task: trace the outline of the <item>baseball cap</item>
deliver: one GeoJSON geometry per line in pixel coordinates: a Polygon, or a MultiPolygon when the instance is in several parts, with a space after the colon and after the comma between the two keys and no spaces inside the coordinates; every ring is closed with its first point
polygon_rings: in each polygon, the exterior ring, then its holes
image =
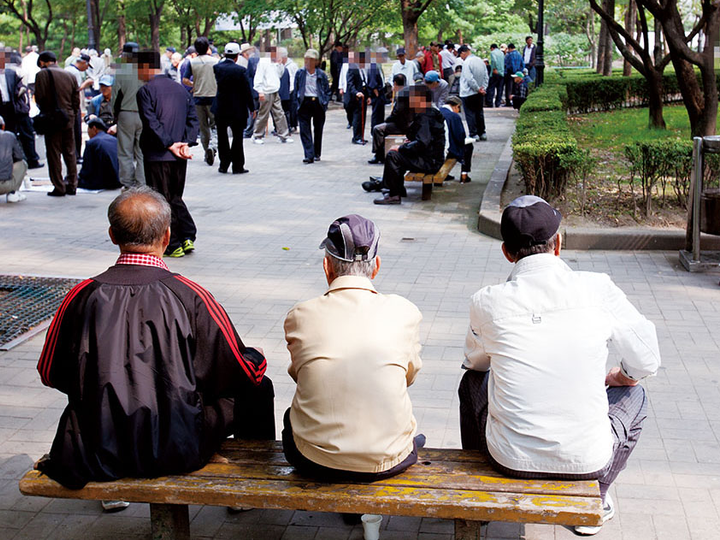
{"type": "Polygon", "coordinates": [[[99,84],[104,86],[108,86],[108,87],[113,85],[114,80],[113,76],[109,75],[104,75],[99,79],[99,84]]]}
{"type": "Polygon", "coordinates": [[[240,54],[240,46],[238,43],[234,42],[230,42],[225,45],[224,49],[224,53],[227,55],[236,55],[240,54]]]}
{"type": "Polygon", "coordinates": [[[125,53],[138,53],[140,49],[138,43],[134,42],[127,42],[123,45],[122,52],[125,53]]]}
{"type": "Polygon", "coordinates": [[[172,46],[167,46],[165,50],[168,52],[176,53],[176,48],[172,46]]]}
{"type": "Polygon", "coordinates": [[[103,120],[98,117],[94,115],[89,115],[86,120],[88,127],[93,126],[97,127],[103,131],[107,131],[108,127],[103,120]]]}
{"type": "Polygon", "coordinates": [[[513,200],[504,210],[501,219],[501,236],[510,251],[516,251],[520,249],[545,244],[557,233],[562,217],[560,213],[549,205],[544,199],[531,195],[524,195],[513,200]]]}
{"type": "Polygon", "coordinates": [[[356,214],[353,214],[336,219],[329,227],[326,240],[325,238],[318,248],[324,249],[333,257],[347,262],[364,261],[372,260],[377,255],[378,243],[380,234],[374,223],[370,220],[356,214]]]}
{"type": "Polygon", "coordinates": [[[247,43],[242,43],[240,48],[240,52],[241,54],[248,50],[252,49],[253,47],[251,44],[247,43]]]}
{"type": "Polygon", "coordinates": [[[522,71],[519,71],[513,74],[513,78],[524,78],[524,75],[522,71]]]}
{"type": "Polygon", "coordinates": [[[56,62],[57,58],[55,54],[51,51],[44,51],[39,54],[37,62],[39,68],[41,62],[56,62]]]}
{"type": "Polygon", "coordinates": [[[422,73],[418,71],[413,74],[413,81],[416,82],[420,82],[424,80],[424,77],[422,73]]]}
{"type": "Polygon", "coordinates": [[[90,62],[91,58],[88,54],[84,53],[82,53],[79,58],[79,60],[86,62],[90,62]]]}
{"type": "Polygon", "coordinates": [[[319,54],[317,50],[311,48],[306,51],[304,55],[304,58],[311,58],[317,60],[319,59],[319,54]]]}
{"type": "Polygon", "coordinates": [[[402,55],[406,55],[406,51],[404,47],[398,47],[396,51],[396,56],[402,55]]]}
{"type": "Polygon", "coordinates": [[[430,70],[425,73],[425,77],[424,78],[425,82],[432,83],[437,82],[441,79],[438,72],[433,70],[430,70]]]}

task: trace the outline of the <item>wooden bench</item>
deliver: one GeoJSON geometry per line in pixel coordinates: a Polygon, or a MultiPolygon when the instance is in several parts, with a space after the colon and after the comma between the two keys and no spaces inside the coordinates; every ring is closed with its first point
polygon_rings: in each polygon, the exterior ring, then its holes
{"type": "Polygon", "coordinates": [[[433,174],[428,174],[417,172],[409,172],[405,174],[405,182],[414,181],[422,182],[422,194],[421,198],[423,201],[431,199],[433,185],[442,186],[444,181],[445,180],[456,163],[456,160],[451,158],[446,160],[440,170],[433,174]]]}
{"type": "Polygon", "coordinates": [[[37,471],[27,472],[20,482],[20,490],[24,495],[91,500],[120,500],[150,503],[153,539],[189,539],[188,505],[240,506],[260,508],[425,517],[455,519],[455,540],[479,539],[481,524],[489,521],[502,521],[572,525],[598,525],[603,511],[597,481],[574,481],[520,480],[503,477],[491,469],[485,459],[478,452],[448,449],[420,449],[418,463],[402,474],[388,480],[371,483],[330,484],[315,482],[299,475],[285,460],[280,442],[254,442],[230,440],[224,443],[219,453],[227,462],[218,462],[217,458],[200,470],[189,474],[151,479],[126,479],[110,482],[90,482],[82,490],[68,490],[37,471]]]}

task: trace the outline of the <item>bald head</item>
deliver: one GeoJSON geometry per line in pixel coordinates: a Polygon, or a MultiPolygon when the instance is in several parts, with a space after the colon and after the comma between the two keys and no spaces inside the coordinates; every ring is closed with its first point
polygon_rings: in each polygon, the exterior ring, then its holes
{"type": "Polygon", "coordinates": [[[114,243],[120,246],[121,250],[127,247],[129,251],[148,252],[161,246],[165,240],[170,226],[171,213],[169,205],[163,196],[148,187],[141,187],[128,190],[118,196],[111,204],[108,210],[108,217],[110,224],[110,234],[114,243]]]}

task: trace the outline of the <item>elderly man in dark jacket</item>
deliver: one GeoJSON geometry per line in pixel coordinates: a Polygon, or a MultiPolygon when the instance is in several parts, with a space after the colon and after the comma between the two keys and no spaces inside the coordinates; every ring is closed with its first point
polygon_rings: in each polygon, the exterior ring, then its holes
{"type": "Polygon", "coordinates": [[[88,481],[109,481],[125,477],[152,477],[190,472],[204,466],[230,433],[240,438],[275,439],[272,381],[264,377],[267,363],[261,350],[245,347],[223,307],[205,289],[183,276],[170,272],[161,257],[170,239],[170,207],[161,195],[145,186],[124,192],[112,202],[108,211],[111,241],[121,249],[116,264],[103,273],[80,283],[69,292],[52,321],[38,365],[42,382],[68,395],[68,404],[62,415],[50,453],[39,461],[36,467],[69,489],[81,489],[88,481]]]}
{"type": "MultiPolygon", "coordinates": [[[[401,205],[401,197],[406,195],[404,184],[405,173],[409,171],[429,174],[436,173],[444,164],[445,127],[443,115],[436,108],[432,107],[432,95],[426,85],[410,87],[409,107],[415,114],[407,132],[408,142],[396,148],[389,151],[386,157],[381,187],[387,189],[388,193],[382,197],[374,200],[374,204],[385,205],[401,205]]],[[[367,191],[376,191],[377,181],[373,179],[363,184],[363,188],[367,191]]]]}
{"type": "Polygon", "coordinates": [[[27,198],[18,191],[21,186],[26,172],[28,168],[27,164],[24,160],[24,154],[16,136],[11,132],[5,130],[5,120],[0,116],[0,194],[6,194],[6,199],[8,203],[12,203],[19,202],[27,198]]]}
{"type": "Polygon", "coordinates": [[[243,144],[243,133],[247,125],[249,110],[256,110],[246,69],[237,63],[240,52],[240,45],[230,42],[225,47],[225,59],[213,66],[217,87],[216,99],[212,109],[215,118],[218,141],[219,165],[218,172],[227,173],[232,164],[232,174],[247,173],[243,144]],[[229,143],[228,129],[232,130],[233,137],[232,148],[229,143]]]}
{"type": "Polygon", "coordinates": [[[408,82],[404,74],[398,73],[393,78],[393,84],[394,100],[392,109],[390,114],[384,122],[374,126],[372,129],[372,150],[374,155],[373,159],[368,161],[369,164],[383,164],[385,159],[385,140],[388,135],[393,134],[403,134],[407,131],[413,115],[409,107],[409,91],[408,82]]]}
{"type": "Polygon", "coordinates": [[[319,52],[313,49],[308,49],[304,56],[305,66],[297,71],[295,75],[294,86],[297,94],[298,110],[298,120],[301,140],[304,151],[303,163],[310,164],[321,159],[323,129],[325,121],[325,115],[330,97],[329,81],[323,70],[316,68],[319,61],[319,52]],[[311,131],[311,121],[313,127],[311,131]]]}

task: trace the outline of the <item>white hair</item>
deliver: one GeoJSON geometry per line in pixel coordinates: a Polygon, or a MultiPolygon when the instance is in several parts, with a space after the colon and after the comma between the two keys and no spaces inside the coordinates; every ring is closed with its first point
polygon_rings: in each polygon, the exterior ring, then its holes
{"type": "Polygon", "coordinates": [[[329,261],[332,273],[335,278],[348,275],[366,277],[370,280],[376,267],[376,258],[365,261],[357,261],[349,262],[341,260],[326,252],[326,257],[329,261]]]}
{"type": "Polygon", "coordinates": [[[287,58],[288,56],[288,52],[287,48],[283,47],[279,47],[277,50],[280,58],[287,58]]]}

